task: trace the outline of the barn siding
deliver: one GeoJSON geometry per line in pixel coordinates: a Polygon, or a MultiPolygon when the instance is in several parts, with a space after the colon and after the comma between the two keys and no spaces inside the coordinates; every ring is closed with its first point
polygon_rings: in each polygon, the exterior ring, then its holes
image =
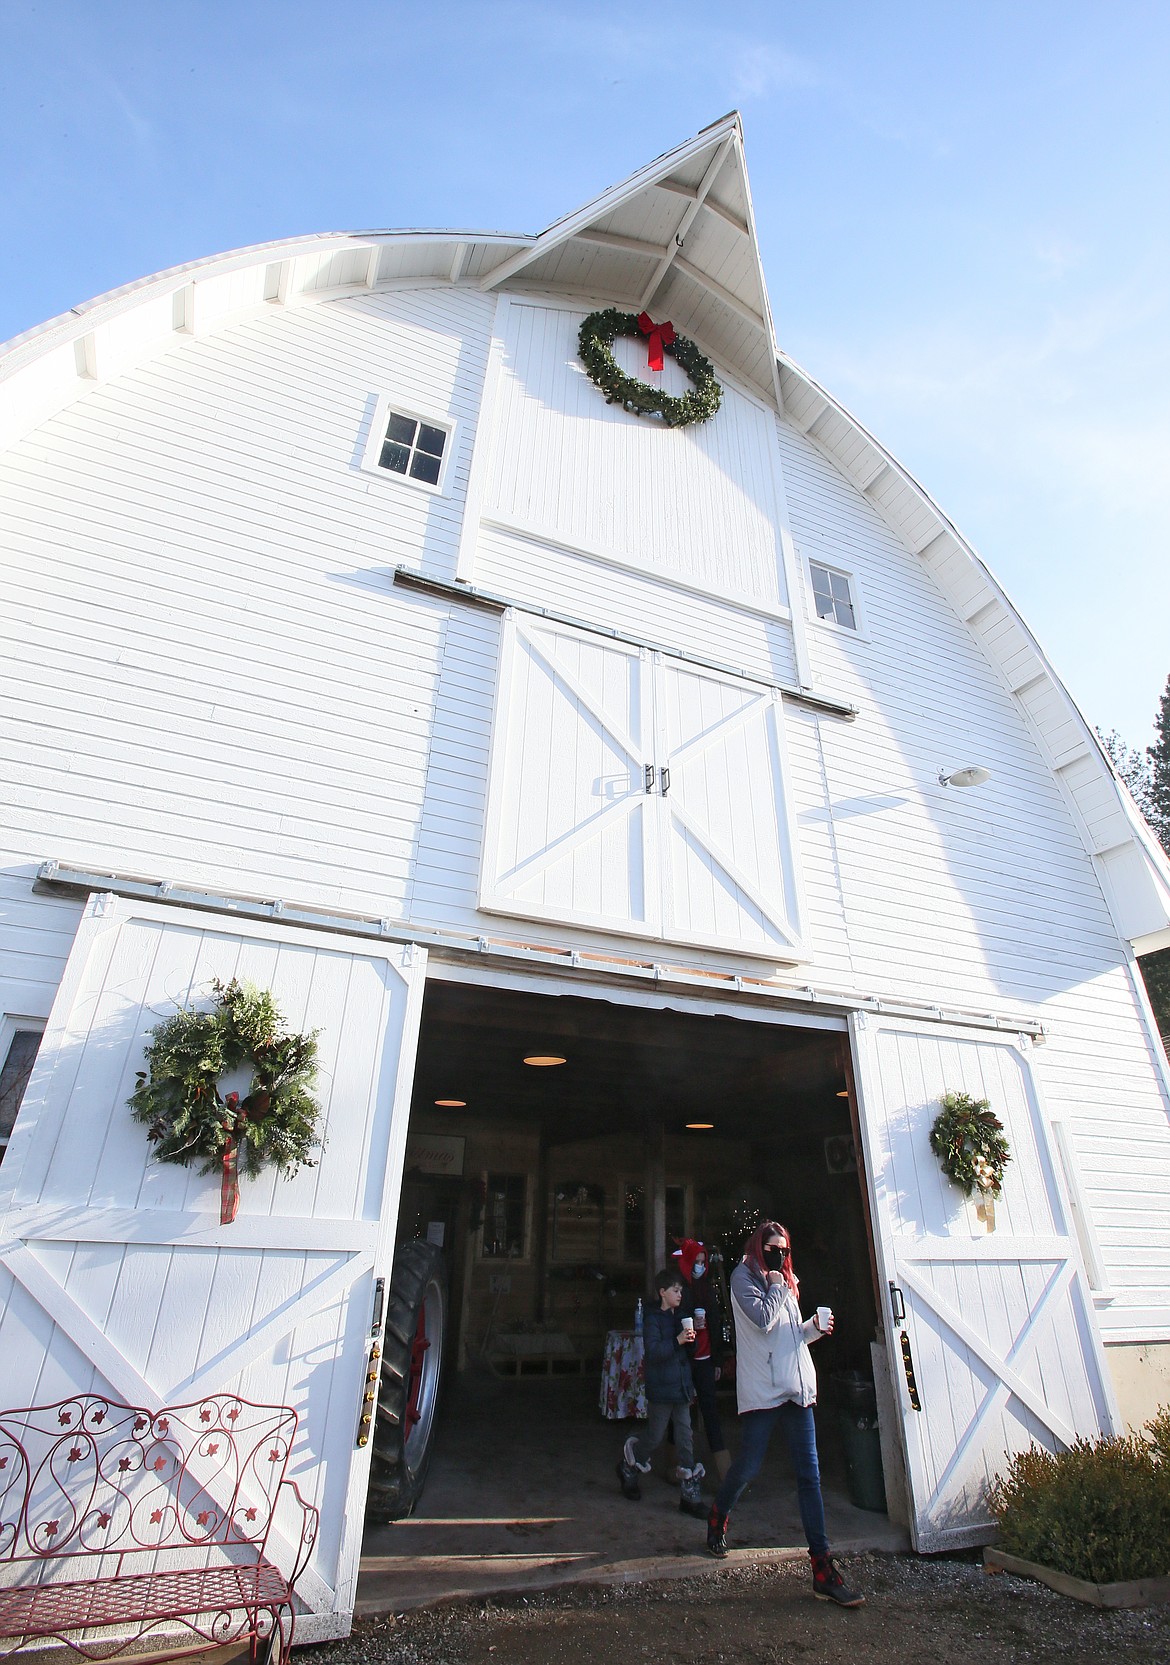
{"type": "MultiPolygon", "coordinates": [[[[499,626],[496,616],[392,589],[396,563],[453,579],[495,300],[442,285],[261,312],[127,371],[44,423],[0,459],[2,761],[8,790],[0,896],[0,1010],[46,1013],[79,913],[75,904],[29,892],[36,863],[46,857],[474,931],[499,626]],[[357,468],[374,398],[383,391],[459,423],[446,494],[436,498],[357,468]]],[[[865,610],[864,638],[808,622],[817,691],[859,706],[855,725],[788,705],[786,716],[812,959],[796,980],[973,1007],[1038,1013],[1052,1033],[1037,1067],[1074,1152],[1111,1283],[1099,1309],[1106,1337],[1170,1338],[1169,1242],[1170,1156],[1166,1106],[1120,944],[1078,828],[1021,703],[934,577],[812,439],[767,419],[777,442],[797,550],[852,572],[865,610]],[[937,786],[939,767],[984,762],[993,780],[972,794],[937,786]]],[[[579,314],[525,303],[504,309],[508,350],[472,578],[484,587],[788,683],[796,674],[782,574],[762,526],[776,502],[761,463],[760,406],[737,394],[702,437],[662,434],[608,409],[570,363],[563,335],[579,314]],[[753,461],[721,502],[734,536],[717,537],[691,507],[676,461],[717,471],[729,417],[753,461]],[[648,529],[642,523],[645,456],[655,439],[673,446],[648,529]],[[538,313],[556,338],[552,383],[531,388],[538,313]],[[603,471],[615,434],[635,438],[641,467],[613,482],[603,471]],[[532,416],[542,386],[558,412],[545,430],[532,416]],[[590,556],[617,539],[625,566],[590,556]]],[[[614,947],[602,933],[525,923],[528,940],[614,947]]],[[[693,964],[735,965],[717,952],[685,952],[693,964]]]]}

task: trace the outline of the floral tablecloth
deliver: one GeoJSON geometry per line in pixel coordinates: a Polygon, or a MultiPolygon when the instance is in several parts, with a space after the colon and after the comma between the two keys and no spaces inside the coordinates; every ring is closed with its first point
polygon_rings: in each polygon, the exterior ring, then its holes
{"type": "Polygon", "coordinates": [[[629,1330],[609,1330],[606,1337],[598,1408],[607,1419],[644,1418],[648,1414],[644,1378],[644,1349],[642,1337],[629,1330]]]}

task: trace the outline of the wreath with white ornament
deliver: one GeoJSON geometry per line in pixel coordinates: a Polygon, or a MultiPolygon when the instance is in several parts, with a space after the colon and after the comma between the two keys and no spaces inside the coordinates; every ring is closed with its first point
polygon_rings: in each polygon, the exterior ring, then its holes
{"type": "Polygon", "coordinates": [[[930,1131],[930,1144],[945,1174],[970,1197],[976,1193],[986,1200],[1000,1197],[1006,1165],[1012,1160],[1002,1123],[992,1110],[987,1099],[975,1099],[963,1092],[947,1092],[940,1099],[941,1109],[930,1131]]]}
{"type": "Polygon", "coordinates": [[[321,1109],[312,1092],[316,1077],[317,1031],[301,1034],[288,1030],[271,993],[235,979],[212,982],[213,1009],[182,1008],[153,1030],[129,1105],[135,1118],[145,1124],[158,1161],[198,1167],[201,1173],[221,1172],[221,1223],[233,1221],[239,1204],[238,1171],[255,1178],[270,1164],[290,1175],[303,1166],[314,1166],[313,1152],[321,1143],[317,1125],[321,1109]],[[252,1072],[249,1091],[221,1093],[221,1080],[246,1066],[252,1072]]]}
{"type": "Polygon", "coordinates": [[[721,406],[722,390],[710,362],[689,338],[676,333],[669,320],[655,325],[646,311],[636,314],[611,308],[589,314],[581,325],[578,339],[579,355],[590,377],[610,404],[619,404],[627,411],[640,416],[659,416],[668,427],[681,427],[711,419],[721,406]],[[613,342],[621,335],[647,340],[649,370],[662,370],[665,352],[670,354],[693,383],[691,391],[675,396],[623,372],[612,352],[613,342]]]}

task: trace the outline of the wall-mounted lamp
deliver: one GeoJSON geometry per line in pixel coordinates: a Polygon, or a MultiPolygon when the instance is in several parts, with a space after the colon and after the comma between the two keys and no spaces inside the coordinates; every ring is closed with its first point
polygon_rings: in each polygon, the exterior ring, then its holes
{"type": "Polygon", "coordinates": [[[966,788],[981,785],[990,778],[991,771],[982,766],[966,766],[948,772],[944,770],[940,771],[938,779],[940,785],[966,788]]]}

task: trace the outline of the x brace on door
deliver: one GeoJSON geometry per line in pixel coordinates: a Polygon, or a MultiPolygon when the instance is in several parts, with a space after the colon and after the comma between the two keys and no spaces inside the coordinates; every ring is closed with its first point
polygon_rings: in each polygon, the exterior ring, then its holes
{"type": "Polygon", "coordinates": [[[1013,1259],[1058,1259],[1058,1264],[1006,1356],[1002,1356],[945,1301],[914,1266],[946,1261],[946,1255],[908,1257],[899,1261],[899,1275],[902,1285],[910,1289],[953,1335],[992,1371],[997,1378],[960,1438],[923,1511],[928,1516],[940,1500],[989,1415],[1014,1394],[1063,1445],[1072,1445],[1077,1435],[1044,1401],[1043,1395],[1021,1376],[1019,1367],[1036,1345],[1040,1321],[1054,1302],[1067,1290],[1075,1275],[1075,1267],[1050,1245],[1047,1254],[1022,1255],[1014,1244],[1013,1259]]]}

